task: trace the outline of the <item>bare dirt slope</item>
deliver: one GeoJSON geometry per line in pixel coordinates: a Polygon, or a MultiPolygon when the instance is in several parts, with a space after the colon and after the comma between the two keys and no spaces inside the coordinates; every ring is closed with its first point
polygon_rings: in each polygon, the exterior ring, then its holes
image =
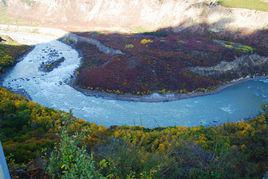
{"type": "MultiPolygon", "coordinates": [[[[268,28],[268,21],[263,20],[268,18],[268,13],[243,9],[228,9],[215,4],[215,0],[74,0],[44,0],[40,1],[34,0],[2,0],[2,6],[6,6],[10,15],[27,18],[29,20],[37,21],[40,23],[53,25],[75,29],[81,31],[87,31],[96,28],[107,29],[116,31],[125,29],[137,31],[152,30],[160,28],[175,27],[177,31],[187,27],[199,24],[209,24],[212,31],[220,31],[224,29],[241,30],[246,28],[252,30],[268,28]]],[[[195,26],[200,30],[199,26],[195,26]]]]}

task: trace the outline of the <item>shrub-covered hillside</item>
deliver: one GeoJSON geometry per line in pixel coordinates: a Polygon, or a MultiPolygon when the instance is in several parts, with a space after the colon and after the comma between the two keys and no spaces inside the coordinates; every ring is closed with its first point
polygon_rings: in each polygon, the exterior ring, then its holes
{"type": "Polygon", "coordinates": [[[29,46],[23,45],[21,45],[17,43],[10,38],[6,36],[0,36],[0,73],[4,72],[4,70],[15,63],[17,58],[28,50],[29,46]]]}
{"type": "Polygon", "coordinates": [[[138,178],[142,176],[149,176],[156,177],[165,176],[169,178],[180,177],[214,177],[219,178],[226,177],[230,178],[245,177],[260,177],[264,172],[268,170],[268,117],[267,113],[248,121],[236,123],[229,123],[216,127],[176,127],[153,129],[147,129],[140,127],[115,127],[107,128],[73,118],[66,120],[66,114],[43,107],[24,98],[1,88],[0,93],[0,114],[1,118],[0,123],[0,135],[7,157],[9,163],[10,169],[24,168],[26,173],[34,169],[41,173],[45,170],[47,161],[54,146],[59,140],[59,133],[62,127],[67,125],[67,130],[70,136],[72,136],[82,144],[87,146],[87,151],[93,153],[96,165],[96,169],[104,176],[124,178],[130,176],[138,178]],[[78,135],[80,131],[83,135],[78,135]]]}
{"type": "MultiPolygon", "coordinates": [[[[78,70],[77,77],[75,81],[80,88],[111,93],[120,94],[147,95],[154,93],[182,93],[211,91],[223,84],[234,80],[248,76],[267,74],[268,60],[266,50],[262,50],[261,39],[256,44],[257,35],[250,38],[246,41],[238,38],[233,42],[232,38],[221,40],[225,38],[216,33],[205,32],[195,33],[183,31],[175,33],[169,29],[164,29],[153,32],[149,32],[133,34],[101,33],[77,33],[85,38],[95,38],[107,46],[120,50],[123,54],[117,55],[105,54],[99,51],[96,47],[80,41],[75,47],[82,52],[84,61],[78,70]],[[217,71],[217,64],[226,63],[229,67],[223,72],[217,71]],[[261,54],[256,61],[264,61],[264,63],[258,66],[252,59],[252,54],[261,54]],[[214,72],[215,73],[199,72],[196,69],[200,67],[214,72]],[[237,57],[241,59],[242,63],[238,66],[236,61],[237,57]],[[247,59],[250,59],[250,66],[247,66],[247,59]],[[233,69],[237,65],[240,69],[233,69]]],[[[267,32],[263,31],[263,38],[268,37],[267,32]]],[[[206,26],[209,24],[202,24],[206,26]]]]}

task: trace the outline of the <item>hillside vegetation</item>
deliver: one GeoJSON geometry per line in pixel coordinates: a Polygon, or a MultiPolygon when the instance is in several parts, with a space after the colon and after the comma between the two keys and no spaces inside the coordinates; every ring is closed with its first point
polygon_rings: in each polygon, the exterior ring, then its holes
{"type": "Polygon", "coordinates": [[[0,36],[0,73],[4,72],[8,67],[14,64],[15,64],[16,60],[20,55],[24,53],[28,50],[29,46],[23,45],[21,45],[17,43],[8,37],[6,36],[0,36]]]}
{"type": "Polygon", "coordinates": [[[87,151],[93,153],[97,170],[105,176],[124,178],[128,176],[135,177],[147,176],[156,177],[165,176],[169,178],[180,177],[210,177],[221,178],[226,177],[230,178],[245,177],[259,177],[267,170],[268,152],[268,115],[266,113],[248,121],[235,123],[227,123],[221,126],[215,127],[176,127],[152,129],[147,129],[140,127],[115,127],[107,128],[93,124],[71,117],[64,113],[43,107],[20,96],[1,88],[0,93],[1,102],[0,103],[0,135],[9,164],[10,169],[13,171],[17,168],[25,168],[26,173],[34,169],[41,173],[45,170],[47,161],[54,146],[59,140],[59,134],[63,126],[66,126],[69,135],[75,138],[81,144],[87,146],[87,151]]]}
{"type": "Polygon", "coordinates": [[[77,77],[75,81],[80,88],[111,93],[124,94],[145,95],[155,93],[177,93],[202,92],[212,90],[227,82],[237,79],[258,74],[267,74],[268,60],[264,57],[268,55],[267,50],[261,50],[262,42],[268,37],[268,33],[264,31],[262,34],[263,40],[259,40],[259,35],[253,36],[247,40],[241,40],[245,37],[232,41],[231,37],[227,38],[215,33],[192,33],[187,31],[175,33],[166,28],[155,32],[138,33],[134,34],[104,33],[95,33],[91,32],[85,33],[77,33],[81,36],[88,38],[95,38],[107,46],[120,50],[124,54],[116,55],[105,54],[101,52],[94,46],[81,42],[76,45],[76,48],[81,51],[84,59],[82,64],[78,70],[77,77]],[[216,73],[213,75],[207,75],[196,72],[195,68],[201,67],[206,69],[212,67],[225,61],[231,67],[223,73],[216,73]],[[245,60],[249,58],[251,62],[250,67],[241,65],[239,70],[230,70],[236,65],[232,65],[237,58],[241,58],[242,64],[246,64],[245,60]],[[251,58],[252,54],[264,54],[264,56],[259,56],[259,61],[264,60],[263,64],[259,66],[252,62],[251,58]]]}
{"type": "Polygon", "coordinates": [[[224,6],[234,8],[244,8],[254,10],[264,11],[268,12],[268,1],[262,0],[219,0],[219,3],[224,6]]]}

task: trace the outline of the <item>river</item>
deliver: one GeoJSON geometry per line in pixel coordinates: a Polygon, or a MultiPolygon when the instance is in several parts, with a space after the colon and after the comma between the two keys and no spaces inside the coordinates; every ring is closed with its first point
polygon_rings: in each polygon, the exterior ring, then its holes
{"type": "MultiPolygon", "coordinates": [[[[45,106],[65,111],[72,110],[74,116],[105,126],[118,125],[138,125],[150,128],[172,126],[178,125],[183,126],[212,125],[216,125],[228,122],[237,121],[253,117],[260,113],[262,104],[268,103],[268,79],[252,79],[226,88],[215,94],[178,100],[167,102],[139,102],[115,100],[91,96],[87,96],[68,85],[68,81],[72,76],[76,68],[78,68],[81,62],[78,52],[69,46],[59,41],[49,39],[44,42],[40,40],[33,50],[23,57],[5,76],[3,80],[2,85],[14,91],[23,91],[27,93],[32,100],[45,106]],[[39,69],[40,65],[49,61],[54,61],[64,56],[65,61],[58,67],[49,72],[44,72],[39,69]]],[[[21,40],[21,36],[17,36],[17,40],[21,40]]],[[[28,40],[25,35],[23,40],[28,40]]],[[[29,35],[28,39],[34,40],[29,35]]]]}

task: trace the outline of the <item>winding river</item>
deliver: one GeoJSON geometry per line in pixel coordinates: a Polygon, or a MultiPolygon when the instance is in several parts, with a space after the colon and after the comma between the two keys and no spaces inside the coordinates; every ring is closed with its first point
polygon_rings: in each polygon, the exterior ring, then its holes
{"type": "Polygon", "coordinates": [[[114,100],[99,98],[91,96],[87,96],[68,85],[68,81],[81,62],[78,52],[69,46],[57,40],[52,40],[48,38],[45,42],[37,37],[28,36],[18,36],[13,35],[13,38],[20,40],[35,41],[36,45],[33,50],[23,57],[19,63],[7,74],[3,80],[2,85],[14,91],[23,91],[29,95],[32,100],[48,107],[66,111],[72,110],[73,114],[77,117],[79,117],[95,123],[107,126],[116,125],[140,125],[150,128],[180,125],[181,126],[212,125],[219,124],[226,122],[237,121],[255,116],[261,112],[261,105],[268,102],[268,79],[261,79],[249,80],[226,88],[220,92],[215,94],[167,102],[137,102],[114,100]],[[49,61],[54,61],[62,57],[65,59],[60,66],[49,72],[44,72],[39,69],[40,65],[49,61]]]}

